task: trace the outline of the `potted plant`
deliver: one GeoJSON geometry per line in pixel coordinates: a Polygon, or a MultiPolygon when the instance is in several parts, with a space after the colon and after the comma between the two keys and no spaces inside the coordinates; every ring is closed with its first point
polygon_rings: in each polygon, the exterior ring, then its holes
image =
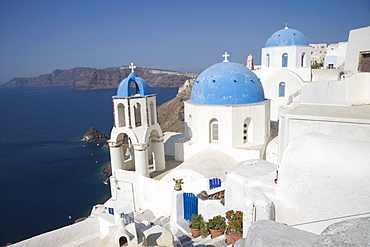
{"type": "Polygon", "coordinates": [[[231,210],[226,212],[226,217],[229,223],[228,228],[228,230],[231,236],[233,246],[237,240],[239,240],[243,235],[243,212],[241,211],[237,211],[231,210]]]}
{"type": "Polygon", "coordinates": [[[211,232],[212,238],[218,237],[218,236],[222,235],[224,231],[226,226],[225,219],[225,218],[220,215],[216,215],[218,216],[215,216],[211,219],[209,219],[208,224],[209,228],[211,232]]]}
{"type": "Polygon", "coordinates": [[[232,244],[232,240],[230,232],[230,225],[227,225],[225,229],[225,230],[224,234],[226,239],[225,240],[227,245],[228,245],[232,244]]]}
{"type": "Polygon", "coordinates": [[[200,236],[200,230],[202,226],[203,226],[205,222],[201,214],[193,214],[191,217],[191,222],[189,226],[190,229],[193,237],[196,238],[200,236]]]}
{"type": "Polygon", "coordinates": [[[208,222],[204,221],[203,222],[202,227],[200,229],[200,233],[203,239],[204,238],[205,238],[209,236],[210,234],[210,230],[208,224],[208,222]]]}
{"type": "Polygon", "coordinates": [[[174,189],[177,191],[180,191],[182,189],[181,184],[185,183],[183,181],[183,179],[177,179],[173,178],[173,180],[175,183],[174,189]]]}

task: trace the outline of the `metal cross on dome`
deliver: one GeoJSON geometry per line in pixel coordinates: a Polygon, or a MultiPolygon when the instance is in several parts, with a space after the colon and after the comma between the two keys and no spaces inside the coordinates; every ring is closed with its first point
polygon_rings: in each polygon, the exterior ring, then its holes
{"type": "Polygon", "coordinates": [[[134,72],[134,69],[137,67],[133,64],[135,63],[130,63],[132,64],[128,67],[131,69],[131,72],[134,72]]]}
{"type": "Polygon", "coordinates": [[[226,51],[222,56],[223,57],[224,57],[223,63],[224,62],[229,62],[228,57],[230,56],[226,51]]]}

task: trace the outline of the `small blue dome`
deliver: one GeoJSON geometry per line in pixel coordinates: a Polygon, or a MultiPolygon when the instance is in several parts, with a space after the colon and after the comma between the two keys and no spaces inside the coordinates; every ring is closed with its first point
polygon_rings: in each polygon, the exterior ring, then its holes
{"type": "Polygon", "coordinates": [[[199,75],[193,86],[191,96],[189,103],[211,105],[228,105],[247,104],[259,102],[265,100],[263,87],[260,81],[253,72],[241,64],[230,62],[221,62],[209,67],[199,75]]]}
{"type": "Polygon", "coordinates": [[[118,87],[117,91],[117,95],[113,97],[130,97],[151,95],[150,89],[147,83],[143,78],[137,77],[135,73],[131,72],[128,77],[121,81],[121,82],[118,87]],[[132,81],[134,81],[136,86],[134,95],[130,95],[130,85],[132,81]]]}
{"type": "Polygon", "coordinates": [[[286,26],[285,28],[278,31],[271,35],[267,41],[265,45],[265,47],[285,46],[298,45],[304,46],[308,46],[309,44],[304,34],[299,31],[294,29],[290,29],[286,26]]]}

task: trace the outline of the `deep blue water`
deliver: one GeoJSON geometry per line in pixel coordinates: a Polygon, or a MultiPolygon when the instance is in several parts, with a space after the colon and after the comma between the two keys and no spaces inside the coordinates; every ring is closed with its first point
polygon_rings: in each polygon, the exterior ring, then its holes
{"type": "MultiPolygon", "coordinates": [[[[72,223],[79,217],[88,216],[93,205],[106,201],[110,196],[109,187],[101,182],[105,179],[100,171],[109,162],[109,151],[95,144],[87,144],[78,140],[89,128],[93,127],[109,135],[113,123],[112,102],[111,97],[116,94],[116,89],[85,91],[74,91],[67,87],[48,87],[46,88],[26,88],[0,89],[0,195],[1,199],[0,208],[0,247],[9,242],[14,243],[41,233],[55,229],[72,223]]],[[[156,93],[158,106],[175,96],[178,88],[151,88],[152,93],[156,93]]]]}

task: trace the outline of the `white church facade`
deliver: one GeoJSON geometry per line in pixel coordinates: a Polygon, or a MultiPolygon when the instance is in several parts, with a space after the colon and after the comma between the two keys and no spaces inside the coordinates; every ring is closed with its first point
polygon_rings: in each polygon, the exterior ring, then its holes
{"type": "Polygon", "coordinates": [[[183,145],[177,144],[177,153],[176,158],[183,161],[188,159],[198,152],[208,149],[214,149],[227,154],[238,162],[247,159],[245,158],[256,159],[264,158],[265,152],[265,147],[270,134],[270,100],[265,98],[264,91],[261,82],[251,71],[240,64],[230,62],[225,59],[225,61],[214,65],[208,68],[199,75],[193,86],[190,100],[185,102],[185,138],[180,142],[183,145]]]}

